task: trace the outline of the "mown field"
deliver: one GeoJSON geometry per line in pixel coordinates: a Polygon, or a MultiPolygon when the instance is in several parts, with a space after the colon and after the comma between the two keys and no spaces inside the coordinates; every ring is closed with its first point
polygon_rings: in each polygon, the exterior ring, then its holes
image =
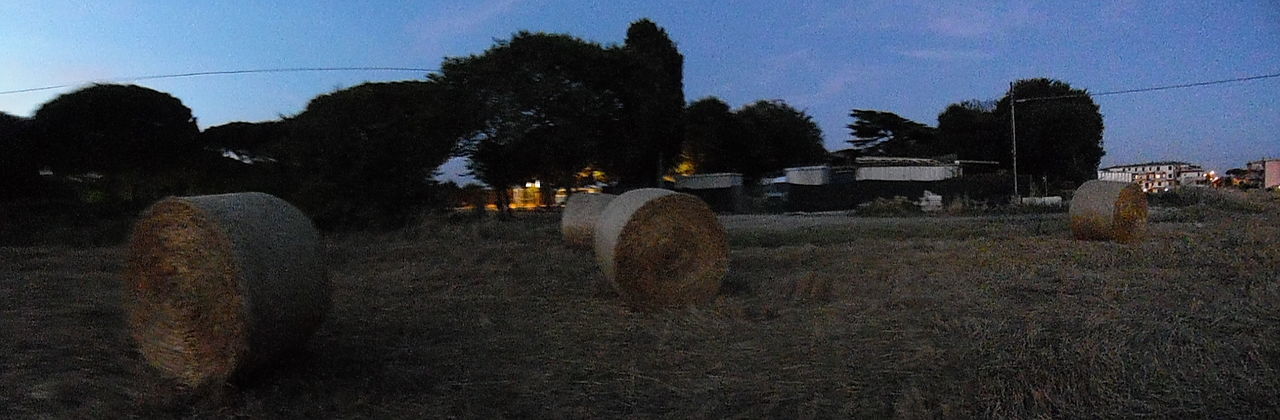
{"type": "Polygon", "coordinates": [[[575,418],[626,417],[722,418],[901,417],[1277,417],[1280,408],[1280,203],[1270,199],[1235,205],[1205,204],[1155,209],[1148,239],[1133,245],[1071,240],[1064,214],[968,217],[724,216],[732,247],[730,272],[718,299],[708,306],[649,313],[625,308],[599,275],[590,251],[565,248],[559,238],[557,214],[529,214],[512,220],[435,218],[397,232],[330,235],[325,239],[335,301],[328,319],[308,345],[279,365],[228,387],[191,393],[158,378],[135,351],[122,322],[118,273],[125,253],[122,247],[20,246],[0,247],[0,417],[358,417],[575,418]]]}

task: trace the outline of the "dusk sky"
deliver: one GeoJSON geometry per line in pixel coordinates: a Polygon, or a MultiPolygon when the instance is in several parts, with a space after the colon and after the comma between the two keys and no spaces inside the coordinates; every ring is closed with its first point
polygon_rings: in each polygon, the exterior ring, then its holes
{"type": "MultiPolygon", "coordinates": [[[[1052,77],[1092,93],[1280,73],[1280,3],[1273,1],[944,2],[926,1],[787,2],[773,1],[666,1],[620,2],[489,0],[472,1],[223,1],[215,2],[6,0],[0,4],[0,91],[124,77],[208,71],[300,67],[392,66],[435,69],[443,57],[478,53],[519,30],[566,33],[605,44],[622,42],[629,22],[648,17],[667,30],[685,57],[685,94],[688,101],[715,95],[736,107],[761,99],[780,99],[811,114],[823,129],[829,151],[848,147],[851,108],[884,110],[933,126],[946,105],[967,99],[998,99],[1014,79],[1052,77]]],[[[1159,160],[1183,160],[1221,171],[1264,157],[1280,157],[1280,77],[1255,81],[1095,98],[1105,118],[1103,166],[1159,160]]],[[[298,114],[314,96],[364,82],[422,78],[422,72],[326,72],[238,75],[140,81],[135,83],[175,95],[192,109],[202,128],[234,121],[260,121],[298,114]]],[[[0,95],[0,111],[28,117],[43,103],[74,88],[0,95]]],[[[464,171],[456,160],[442,168],[448,175],[464,171]]]]}

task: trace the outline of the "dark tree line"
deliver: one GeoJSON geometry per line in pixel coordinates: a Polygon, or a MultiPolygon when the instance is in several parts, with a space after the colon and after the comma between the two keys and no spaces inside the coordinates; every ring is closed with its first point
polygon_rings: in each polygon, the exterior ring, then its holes
{"type": "Polygon", "coordinates": [[[462,141],[462,154],[469,157],[472,173],[491,186],[504,188],[537,178],[551,188],[572,187],[586,181],[580,176],[587,167],[604,171],[614,183],[627,187],[657,186],[661,176],[677,163],[684,129],[683,58],[664,30],[647,19],[632,23],[622,46],[605,46],[563,34],[521,32],[478,55],[445,59],[440,75],[434,78],[478,106],[481,127],[462,141]]]}
{"type": "Polygon", "coordinates": [[[709,97],[691,103],[686,110],[686,130],[683,156],[691,171],[700,173],[737,172],[751,179],[757,179],[767,173],[790,167],[825,163],[828,158],[821,131],[809,115],[780,101],[758,101],[734,111],[719,98],[709,97]]]}
{"type": "Polygon", "coordinates": [[[995,101],[970,100],[949,105],[939,116],[936,128],[904,118],[889,112],[854,109],[851,114],[855,121],[849,126],[853,139],[849,141],[860,154],[871,156],[929,157],[950,156],[965,160],[996,161],[1003,169],[1011,169],[1013,161],[1012,118],[1016,114],[1018,173],[1044,179],[1066,188],[1093,178],[1104,151],[1102,147],[1103,120],[1098,107],[1085,90],[1073,88],[1065,82],[1042,78],[1018,80],[1003,97],[995,101]]]}
{"type": "Polygon", "coordinates": [[[755,175],[797,163],[822,161],[821,133],[807,115],[780,102],[761,101],[731,112],[726,105],[707,114],[697,102],[686,111],[683,90],[683,57],[665,31],[649,20],[632,23],[623,44],[607,46],[561,34],[520,32],[477,55],[444,59],[441,72],[421,81],[364,84],[315,97],[300,114],[266,122],[232,122],[199,131],[190,109],[166,93],[131,85],[95,85],[51,99],[29,119],[0,114],[0,202],[69,191],[81,201],[139,207],[164,196],[255,190],[280,195],[306,210],[322,227],[395,225],[427,207],[444,205],[444,194],[460,188],[434,182],[437,168],[452,156],[468,157],[472,173],[492,187],[502,189],[537,179],[550,187],[572,187],[592,180],[590,174],[604,173],[607,181],[622,188],[653,186],[685,160],[706,171],[733,170],[755,175]]]}

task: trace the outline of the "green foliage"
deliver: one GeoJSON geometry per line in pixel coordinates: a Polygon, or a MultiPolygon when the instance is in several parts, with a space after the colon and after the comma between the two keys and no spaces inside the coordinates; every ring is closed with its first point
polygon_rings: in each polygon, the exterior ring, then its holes
{"type": "Polygon", "coordinates": [[[685,111],[685,129],[683,150],[683,157],[692,164],[696,173],[740,172],[742,168],[747,166],[754,153],[743,143],[747,138],[743,124],[726,103],[715,97],[707,97],[691,103],[685,111]]]}
{"type": "MultiPolygon", "coordinates": [[[[454,152],[458,139],[469,135],[471,128],[467,120],[468,110],[452,99],[438,82],[407,82],[368,83],[317,97],[310,102],[304,112],[288,121],[290,136],[275,156],[298,185],[294,198],[322,227],[397,224],[429,202],[435,171],[454,152]]],[[[269,132],[273,127],[259,127],[269,132]]]]}
{"type": "Polygon", "coordinates": [[[1168,191],[1147,194],[1151,206],[1182,208],[1199,206],[1238,213],[1259,213],[1267,210],[1266,200],[1261,197],[1253,197],[1242,191],[1230,189],[1216,189],[1204,187],[1180,186],[1168,191]]]}
{"type": "Polygon", "coordinates": [[[896,196],[891,198],[877,198],[867,203],[860,205],[856,210],[856,214],[863,216],[898,217],[916,215],[922,214],[919,206],[908,198],[900,196],[896,196]]]}
{"type": "Polygon", "coordinates": [[[945,149],[954,150],[958,159],[1001,162],[1001,167],[1008,168],[1011,163],[1011,148],[1007,134],[1007,120],[1002,122],[994,112],[995,103],[975,100],[970,100],[949,105],[938,117],[938,139],[945,149]]]}
{"type": "Polygon", "coordinates": [[[482,54],[446,59],[442,65],[442,76],[436,78],[459,96],[461,101],[475,105],[479,128],[464,141],[461,152],[470,158],[470,168],[475,176],[495,188],[503,188],[537,177],[548,183],[563,185],[572,183],[578,171],[595,162],[603,142],[620,138],[619,125],[623,106],[614,86],[618,75],[615,54],[596,44],[567,35],[521,32],[508,41],[500,41],[482,54]]]}
{"type": "Polygon", "coordinates": [[[38,174],[40,163],[32,147],[30,136],[30,120],[0,112],[0,201],[8,201],[12,199],[31,196],[37,192],[40,188],[41,181],[38,174]]]}
{"type": "Polygon", "coordinates": [[[234,122],[207,128],[200,133],[200,143],[209,148],[223,152],[230,152],[242,160],[254,162],[272,160],[271,156],[279,153],[289,135],[290,126],[286,122],[278,120],[260,122],[234,122]]]}
{"type": "Polygon", "coordinates": [[[1102,147],[1103,120],[1098,107],[1085,90],[1073,88],[1065,82],[1044,78],[1017,80],[1005,95],[994,104],[973,100],[952,104],[939,115],[938,131],[941,150],[953,150],[961,159],[999,161],[1002,168],[1012,168],[1011,100],[1022,100],[1016,103],[1017,147],[1018,172],[1039,179],[1047,179],[1051,185],[1072,186],[1093,178],[1104,151],[1102,147]]]}
{"type": "Polygon", "coordinates": [[[631,24],[624,46],[606,47],[568,35],[521,32],[477,55],[449,58],[442,64],[442,81],[478,107],[481,122],[475,136],[466,141],[462,153],[471,159],[471,172],[489,185],[502,188],[536,178],[553,187],[572,186],[578,182],[577,175],[586,167],[602,168],[612,179],[630,187],[655,185],[659,175],[677,162],[683,136],[683,58],[664,30],[649,20],[641,20],[631,24]]]}
{"type": "Polygon", "coordinates": [[[918,157],[930,157],[954,152],[949,148],[945,148],[936,141],[935,128],[907,119],[890,112],[853,109],[850,115],[856,121],[848,126],[854,139],[848,141],[863,154],[871,156],[918,157]]]}
{"type": "Polygon", "coordinates": [[[180,167],[199,146],[195,140],[198,130],[190,109],[171,95],[135,85],[96,85],[63,95],[41,106],[34,117],[42,148],[47,151],[50,165],[55,172],[69,174],[96,172],[112,174],[138,168],[151,171],[180,167]]]}
{"type": "Polygon", "coordinates": [[[750,178],[757,178],[765,173],[785,168],[825,162],[827,158],[820,129],[807,113],[795,109],[781,101],[760,101],[746,106],[735,112],[730,111],[727,104],[715,97],[709,97],[691,103],[686,111],[686,125],[684,155],[698,173],[739,172],[750,178]]]}
{"type": "Polygon", "coordinates": [[[1052,79],[1039,78],[1018,80],[998,103],[994,111],[997,121],[1005,121],[1005,138],[1009,138],[1010,105],[1013,99],[1031,99],[1016,104],[1017,154],[1019,173],[1032,175],[1036,178],[1047,177],[1050,182],[1056,184],[1064,181],[1077,184],[1095,177],[1099,162],[1105,153],[1102,146],[1103,119],[1098,107],[1085,90],[1072,88],[1068,83],[1052,79]]]}
{"type": "Polygon", "coordinates": [[[59,175],[78,175],[92,172],[104,176],[102,181],[114,199],[128,201],[148,201],[170,193],[179,193],[189,189],[176,173],[189,166],[209,157],[197,141],[198,130],[190,109],[171,95],[135,85],[94,85],[74,92],[62,95],[43,105],[34,116],[34,128],[41,159],[59,175]]]}
{"type": "Polygon", "coordinates": [[[740,109],[736,113],[743,127],[741,147],[747,149],[741,152],[746,158],[737,169],[749,178],[757,178],[765,173],[790,167],[826,163],[827,153],[823,145],[822,131],[808,114],[794,108],[780,100],[768,101],[761,100],[740,109]]]}
{"type": "Polygon", "coordinates": [[[600,164],[605,171],[614,175],[625,184],[635,186],[656,186],[660,176],[677,163],[684,131],[682,115],[685,105],[683,86],[683,57],[665,31],[648,19],[641,19],[631,24],[627,32],[625,43],[619,51],[623,78],[612,80],[623,105],[622,124],[624,128],[615,142],[608,145],[608,153],[600,155],[600,164]]]}

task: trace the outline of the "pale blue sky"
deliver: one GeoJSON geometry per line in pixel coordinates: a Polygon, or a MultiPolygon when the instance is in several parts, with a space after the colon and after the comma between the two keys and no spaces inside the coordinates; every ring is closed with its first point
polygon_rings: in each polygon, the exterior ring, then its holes
{"type": "MultiPolygon", "coordinates": [[[[398,66],[436,68],[443,57],[476,53],[519,30],[562,32],[603,43],[621,43],[628,23],[646,16],[666,28],[686,58],[685,79],[687,101],[715,94],[736,107],[760,99],[781,99],[812,114],[825,132],[827,149],[846,148],[850,108],[887,110],[930,125],[948,104],[968,99],[998,99],[1013,79],[1052,77],[1095,92],[1280,73],[1280,3],[1272,1],[943,2],[927,1],[786,2],[772,1],[558,1],[516,0],[440,1],[242,1],[188,2],[124,0],[94,2],[6,0],[0,4],[0,91],[127,76],[239,69],[330,66],[398,66]]],[[[1244,83],[1097,98],[1105,118],[1103,166],[1154,160],[1186,160],[1220,171],[1266,156],[1280,156],[1280,77],[1244,83]]],[[[137,82],[174,95],[193,110],[202,128],[238,120],[261,121],[299,113],[313,96],[358,83],[421,77],[414,73],[355,72],[239,75],[137,82]]],[[[24,116],[66,89],[0,96],[0,111],[24,116]]],[[[447,174],[460,171],[460,162],[444,167],[447,174]]]]}

